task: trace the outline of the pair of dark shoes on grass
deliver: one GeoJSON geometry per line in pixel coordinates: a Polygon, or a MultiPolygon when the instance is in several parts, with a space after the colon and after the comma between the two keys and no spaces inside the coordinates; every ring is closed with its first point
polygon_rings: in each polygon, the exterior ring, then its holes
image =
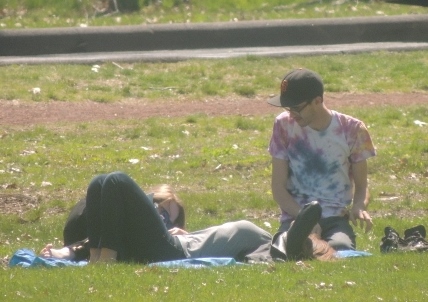
{"type": "Polygon", "coordinates": [[[404,233],[404,238],[401,238],[396,230],[389,226],[384,229],[385,236],[381,239],[380,250],[383,253],[397,252],[420,251],[428,251],[428,241],[425,240],[426,235],[426,231],[424,225],[419,225],[408,229],[406,229],[404,233]]]}
{"type": "Polygon", "coordinates": [[[290,260],[294,261],[304,259],[304,247],[305,243],[308,239],[308,237],[312,230],[319,221],[321,217],[322,210],[321,207],[317,201],[313,201],[313,202],[306,204],[301,210],[287,232],[277,233],[273,236],[271,251],[271,255],[274,260],[290,260]]]}

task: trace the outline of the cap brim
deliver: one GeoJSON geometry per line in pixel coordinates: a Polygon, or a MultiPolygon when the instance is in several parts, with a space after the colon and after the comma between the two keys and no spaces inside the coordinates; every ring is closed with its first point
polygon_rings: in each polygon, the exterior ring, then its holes
{"type": "Polygon", "coordinates": [[[282,107],[280,99],[280,95],[278,95],[268,100],[268,103],[271,105],[279,107],[282,107]]]}

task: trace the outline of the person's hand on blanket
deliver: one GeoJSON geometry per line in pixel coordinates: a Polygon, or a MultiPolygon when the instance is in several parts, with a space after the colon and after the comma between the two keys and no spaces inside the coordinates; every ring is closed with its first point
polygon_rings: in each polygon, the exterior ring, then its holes
{"type": "Polygon", "coordinates": [[[168,232],[172,235],[183,235],[188,234],[188,232],[184,230],[177,227],[175,227],[173,228],[168,230],[168,232]]]}
{"type": "Polygon", "coordinates": [[[71,260],[74,258],[74,254],[68,247],[64,247],[59,249],[54,249],[52,244],[48,244],[41,250],[40,255],[40,257],[47,258],[54,258],[67,260],[71,260]]]}

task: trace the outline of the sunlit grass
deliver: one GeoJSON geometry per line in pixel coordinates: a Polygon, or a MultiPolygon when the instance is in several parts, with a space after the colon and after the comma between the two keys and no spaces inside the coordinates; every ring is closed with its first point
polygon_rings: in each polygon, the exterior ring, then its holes
{"type": "Polygon", "coordinates": [[[351,0],[339,1],[320,1],[290,0],[285,2],[280,0],[270,1],[257,0],[253,1],[212,1],[208,0],[196,1],[167,0],[161,1],[140,1],[140,10],[134,13],[99,15],[96,8],[101,9],[100,1],[85,0],[81,1],[76,0],[64,2],[45,0],[10,0],[8,1],[0,1],[0,8],[3,13],[0,21],[1,27],[8,28],[61,27],[92,26],[131,25],[166,23],[231,22],[254,20],[317,18],[353,17],[364,16],[385,16],[409,14],[428,14],[428,8],[423,6],[396,4],[383,1],[364,0],[360,1],[351,0]]]}
{"type": "MultiPolygon", "coordinates": [[[[23,128],[17,127],[2,128],[9,134],[1,139],[0,184],[4,187],[13,184],[9,189],[2,189],[3,194],[21,193],[37,197],[38,203],[34,209],[20,214],[0,215],[0,256],[8,258],[16,249],[24,247],[39,251],[47,241],[60,246],[62,237],[62,227],[70,207],[81,198],[91,177],[99,173],[121,170],[131,175],[144,189],[159,183],[171,183],[184,201],[188,215],[188,229],[195,230],[232,220],[247,219],[272,232],[278,227],[278,211],[270,193],[270,160],[266,148],[274,116],[242,117],[209,117],[202,114],[175,118],[58,124],[23,128]],[[139,159],[138,163],[131,163],[129,159],[139,159]],[[43,186],[44,181],[52,184],[43,186]]],[[[92,266],[83,268],[45,269],[4,269],[0,279],[4,285],[0,290],[1,296],[7,301],[18,298],[75,300],[74,298],[96,300],[106,299],[121,301],[144,296],[144,301],[181,301],[194,300],[227,301],[276,299],[280,293],[295,301],[318,300],[402,300],[404,291],[407,300],[424,301],[427,293],[419,289],[425,278],[424,268],[428,263],[425,255],[414,254],[400,255],[382,255],[378,250],[384,227],[391,225],[401,233],[407,228],[426,222],[427,170],[427,127],[419,127],[412,122],[416,119],[428,120],[427,106],[401,108],[384,107],[380,110],[343,107],[344,111],[364,120],[370,128],[378,153],[377,157],[369,160],[372,201],[370,210],[374,217],[375,230],[368,234],[356,227],[358,248],[372,253],[373,257],[340,261],[335,263],[307,262],[303,265],[288,263],[269,266],[261,265],[198,270],[149,268],[139,265],[92,266]],[[390,201],[381,201],[384,196],[398,197],[390,201]]]]}
{"type": "MultiPolygon", "coordinates": [[[[130,174],[144,189],[160,183],[168,183],[175,187],[186,206],[189,230],[195,230],[232,220],[247,219],[274,233],[278,226],[278,208],[270,193],[270,159],[267,148],[274,116],[238,116],[216,117],[197,114],[182,117],[51,124],[40,126],[0,126],[0,194],[23,194],[34,201],[34,208],[11,214],[0,214],[0,259],[7,260],[16,249],[24,247],[38,251],[48,242],[61,245],[63,225],[69,210],[84,194],[89,180],[96,174],[120,170],[130,174]]],[[[2,301],[29,300],[90,301],[110,300],[115,301],[143,300],[148,301],[255,301],[265,300],[320,301],[426,301],[428,293],[421,285],[425,284],[428,259],[425,254],[383,255],[378,250],[384,227],[391,225],[402,234],[404,229],[420,224],[426,225],[428,186],[428,128],[415,125],[414,120],[428,121],[428,106],[351,108],[344,105],[342,111],[362,119],[369,128],[378,153],[377,157],[369,159],[370,211],[374,217],[375,229],[367,234],[356,228],[358,248],[373,253],[372,257],[328,263],[314,262],[245,266],[196,270],[151,268],[139,265],[88,266],[83,268],[40,269],[2,268],[0,294],[2,301]]],[[[293,57],[284,59],[246,58],[217,61],[193,61],[174,63],[145,63],[123,64],[124,70],[110,63],[103,64],[97,73],[86,65],[0,66],[0,102],[48,102],[52,100],[79,102],[89,100],[100,102],[139,101],[183,101],[203,100],[205,96],[267,96],[276,92],[284,71],[304,65],[323,74],[328,92],[426,92],[428,88],[426,77],[428,52],[421,52],[305,57],[293,57]],[[41,89],[40,95],[30,93],[35,86],[41,89]]]]}
{"type": "MultiPolygon", "coordinates": [[[[210,117],[201,115],[178,118],[152,118],[141,121],[133,120],[62,124],[39,126],[22,129],[14,127],[2,128],[7,135],[0,140],[2,150],[0,181],[3,187],[11,187],[10,192],[25,192],[31,195],[36,194],[45,207],[54,202],[63,212],[83,196],[88,182],[93,175],[119,170],[127,172],[146,188],[158,183],[169,183],[178,187],[179,191],[189,196],[190,217],[199,217],[198,210],[212,212],[209,208],[216,208],[214,218],[221,221],[253,214],[245,212],[250,204],[250,212],[255,210],[257,219],[270,212],[276,212],[276,206],[270,196],[270,160],[267,147],[274,116],[244,117],[210,117]],[[234,205],[224,212],[222,206],[234,205]]],[[[428,120],[428,108],[420,107],[399,108],[387,107],[380,110],[351,108],[345,111],[365,121],[371,132],[379,156],[369,160],[369,176],[373,202],[371,208],[383,212],[398,208],[423,209],[425,205],[428,153],[427,128],[415,125],[413,120],[428,120]],[[390,203],[386,209],[384,203],[376,201],[386,195],[396,197],[396,202],[390,203]]],[[[268,217],[271,224],[275,223],[276,217],[268,217]]],[[[43,210],[37,214],[44,216],[43,210]]],[[[190,226],[194,220],[190,218],[190,226]]]]}
{"type": "Polygon", "coordinates": [[[369,54],[276,58],[257,58],[253,57],[219,60],[194,60],[172,63],[143,63],[123,64],[120,69],[113,63],[104,63],[95,72],[91,65],[13,65],[0,67],[0,79],[2,86],[0,93],[0,100],[38,101],[42,102],[54,100],[59,101],[82,101],[113,102],[131,100],[169,100],[177,102],[183,99],[190,100],[199,100],[205,97],[233,95],[248,97],[259,96],[268,96],[277,92],[279,83],[285,72],[293,68],[304,67],[314,70],[323,75],[326,92],[349,92],[353,93],[372,92],[386,93],[393,92],[428,92],[428,79],[425,75],[428,65],[428,51],[417,51],[415,52],[378,52],[369,54]],[[40,93],[36,94],[32,93],[34,87],[40,88],[40,93]]]}

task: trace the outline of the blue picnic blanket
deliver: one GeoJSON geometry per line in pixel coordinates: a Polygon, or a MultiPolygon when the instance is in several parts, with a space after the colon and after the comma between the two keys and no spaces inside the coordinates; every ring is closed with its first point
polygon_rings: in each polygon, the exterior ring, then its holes
{"type": "MultiPolygon", "coordinates": [[[[81,261],[77,262],[73,261],[55,258],[45,258],[37,256],[32,250],[26,249],[20,249],[15,252],[9,262],[10,267],[18,266],[23,267],[54,267],[77,266],[84,266],[89,263],[86,261],[81,261]]],[[[192,258],[180,260],[168,261],[152,263],[148,266],[169,267],[196,268],[224,266],[239,265],[243,262],[237,262],[234,258],[208,257],[206,258],[192,258]]],[[[342,251],[337,251],[336,254],[338,258],[346,258],[370,256],[373,254],[363,251],[346,250],[342,251]]]]}
{"type": "Polygon", "coordinates": [[[345,258],[360,257],[364,257],[371,256],[372,254],[368,252],[363,251],[351,250],[341,250],[343,251],[338,251],[336,252],[336,256],[339,258],[345,258]]]}
{"type": "Polygon", "coordinates": [[[221,257],[217,258],[213,257],[207,258],[191,258],[180,260],[171,261],[157,262],[148,265],[150,266],[169,267],[199,268],[217,266],[228,266],[240,264],[244,264],[242,262],[238,262],[233,258],[221,257]]]}
{"type": "Polygon", "coordinates": [[[53,267],[76,266],[83,266],[87,265],[88,261],[80,261],[78,262],[67,260],[55,258],[45,258],[37,256],[32,250],[26,249],[20,249],[15,252],[9,262],[9,266],[14,267],[12,266],[31,267],[53,267]]]}
{"type": "MultiPolygon", "coordinates": [[[[45,258],[37,256],[31,249],[20,249],[15,252],[9,262],[10,267],[18,266],[23,267],[53,267],[76,266],[84,266],[89,263],[86,261],[81,261],[77,262],[55,258],[45,258]]],[[[216,258],[196,258],[152,263],[150,266],[169,267],[197,268],[219,266],[229,266],[239,264],[243,264],[238,262],[233,258],[216,258]]]]}

